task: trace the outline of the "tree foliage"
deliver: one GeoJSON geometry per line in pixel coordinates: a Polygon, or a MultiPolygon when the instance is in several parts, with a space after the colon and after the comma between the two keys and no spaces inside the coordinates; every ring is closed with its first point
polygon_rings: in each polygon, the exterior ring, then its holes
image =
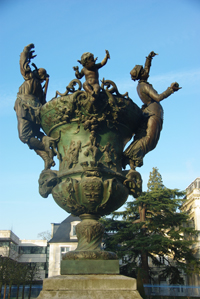
{"type": "Polygon", "coordinates": [[[194,257],[195,252],[191,248],[195,241],[198,232],[188,225],[189,220],[188,215],[180,210],[180,208],[184,201],[184,192],[181,192],[177,189],[169,189],[164,186],[162,182],[162,178],[156,167],[150,174],[150,179],[148,183],[148,191],[142,193],[138,199],[127,203],[125,210],[122,212],[115,212],[110,219],[103,218],[102,221],[105,226],[105,246],[107,250],[116,252],[118,256],[123,262],[121,269],[121,273],[135,278],[139,266],[144,283],[149,283],[155,278],[155,274],[158,274],[158,279],[168,278],[170,284],[183,284],[182,271],[188,274],[199,271],[199,261],[194,257]],[[187,235],[187,238],[183,237],[187,235]]]}
{"type": "Polygon", "coordinates": [[[46,230],[48,231],[45,231],[38,233],[37,237],[42,240],[47,240],[48,242],[51,238],[51,234],[50,231],[46,230]]]}
{"type": "MultiPolygon", "coordinates": [[[[11,289],[12,285],[17,285],[17,286],[21,285],[25,286],[26,284],[30,284],[30,288],[29,295],[31,295],[31,286],[33,282],[33,280],[41,278],[39,276],[39,271],[36,265],[32,266],[30,264],[26,263],[22,263],[7,257],[0,256],[0,291],[3,285],[4,285],[6,290],[6,285],[9,285],[8,299],[9,299],[11,293],[11,289]]],[[[5,291],[4,293],[4,298],[5,296],[5,291]]],[[[18,297],[18,293],[17,291],[17,295],[18,297]]],[[[22,296],[23,298],[23,293],[22,296]]]]}
{"type": "Polygon", "coordinates": [[[149,180],[147,184],[147,186],[148,190],[146,191],[152,191],[150,190],[161,189],[159,188],[163,189],[164,187],[161,174],[158,172],[158,168],[157,167],[153,167],[152,172],[150,172],[149,180]]]}

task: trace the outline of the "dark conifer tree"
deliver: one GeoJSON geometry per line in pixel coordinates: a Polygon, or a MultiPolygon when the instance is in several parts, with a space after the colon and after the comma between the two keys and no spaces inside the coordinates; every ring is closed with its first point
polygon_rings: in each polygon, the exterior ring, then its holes
{"type": "Polygon", "coordinates": [[[168,278],[170,284],[183,284],[182,271],[187,274],[191,273],[198,272],[200,264],[194,255],[195,253],[191,248],[195,241],[198,232],[188,225],[189,221],[188,215],[179,209],[185,200],[184,197],[185,192],[181,192],[177,189],[168,189],[163,185],[162,178],[157,168],[153,168],[148,184],[148,191],[142,193],[139,199],[127,202],[124,212],[115,212],[110,219],[105,218],[101,219],[105,226],[105,246],[107,250],[116,252],[123,263],[120,270],[122,274],[132,277],[136,277],[138,266],[141,270],[141,274],[144,284],[152,283],[156,273],[159,279],[168,278]]]}
{"type": "Polygon", "coordinates": [[[148,190],[146,191],[150,191],[157,188],[157,189],[159,188],[163,189],[164,187],[161,174],[158,171],[157,167],[153,167],[152,172],[150,172],[149,179],[148,184],[147,182],[147,186],[148,190]]]}

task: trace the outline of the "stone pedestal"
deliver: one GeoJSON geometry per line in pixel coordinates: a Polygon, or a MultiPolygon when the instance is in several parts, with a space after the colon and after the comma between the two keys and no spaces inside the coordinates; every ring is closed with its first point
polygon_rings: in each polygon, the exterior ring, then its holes
{"type": "Polygon", "coordinates": [[[61,275],[71,275],[90,274],[88,275],[95,274],[119,274],[119,261],[117,260],[62,260],[61,263],[61,272],[60,270],[61,275]]]}
{"type": "Polygon", "coordinates": [[[132,278],[127,277],[120,275],[61,275],[44,279],[43,284],[43,289],[39,295],[38,299],[58,299],[100,299],[104,298],[113,299],[142,299],[137,290],[136,284],[136,280],[132,278]]]}

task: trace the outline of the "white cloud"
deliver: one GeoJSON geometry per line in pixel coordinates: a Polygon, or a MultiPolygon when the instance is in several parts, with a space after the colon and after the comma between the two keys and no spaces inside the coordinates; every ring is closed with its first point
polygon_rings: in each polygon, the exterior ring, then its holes
{"type": "Polygon", "coordinates": [[[199,82],[200,80],[200,69],[195,69],[191,70],[178,72],[172,72],[161,75],[153,76],[151,76],[151,81],[157,84],[159,83],[170,82],[178,81],[182,83],[183,84],[188,84],[192,83],[192,86],[195,82],[199,82]]]}
{"type": "MultiPolygon", "coordinates": [[[[150,76],[149,82],[153,84],[157,84],[169,82],[180,81],[183,83],[187,83],[187,84],[191,83],[193,84],[200,81],[200,69],[190,69],[192,70],[176,72],[171,72],[154,76],[150,76]]],[[[118,84],[118,88],[124,89],[131,88],[135,85],[132,84],[137,84],[130,80],[128,82],[127,80],[125,81],[122,79],[118,84]]]]}

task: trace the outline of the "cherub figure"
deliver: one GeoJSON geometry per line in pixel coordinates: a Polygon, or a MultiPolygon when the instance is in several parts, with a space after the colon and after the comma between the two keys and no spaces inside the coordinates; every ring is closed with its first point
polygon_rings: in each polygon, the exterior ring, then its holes
{"type": "Polygon", "coordinates": [[[139,80],[137,91],[140,98],[144,104],[142,107],[143,114],[144,116],[144,120],[142,124],[139,128],[134,137],[134,140],[126,150],[124,154],[126,158],[126,164],[130,164],[132,170],[143,165],[143,158],[148,152],[153,150],[156,146],[158,142],[162,128],[163,120],[163,109],[159,102],[161,101],[180,89],[179,84],[176,82],[171,84],[163,93],[159,94],[157,92],[152,85],[147,82],[149,75],[151,64],[152,58],[158,54],[152,51],[146,58],[145,66],[140,65],[136,65],[130,72],[133,81],[139,80]]]}
{"type": "Polygon", "coordinates": [[[36,70],[32,71],[29,65],[30,61],[37,55],[33,55],[34,50],[31,50],[34,48],[34,44],[28,44],[24,49],[20,56],[20,71],[22,75],[25,80],[23,84],[19,87],[19,91],[17,95],[17,99],[14,108],[17,114],[18,126],[18,131],[20,140],[28,145],[30,149],[34,149],[37,154],[44,160],[45,164],[45,169],[48,169],[56,164],[53,160],[53,157],[57,152],[55,148],[55,142],[56,140],[48,136],[45,136],[43,132],[40,131],[40,123],[39,112],[42,105],[46,103],[46,95],[48,84],[49,75],[47,73],[45,69],[41,68],[38,69],[35,64],[32,64],[36,70]],[[42,88],[42,84],[45,80],[45,84],[42,88]]]}
{"type": "Polygon", "coordinates": [[[83,67],[80,72],[78,66],[72,68],[75,70],[75,75],[77,79],[81,79],[84,75],[86,80],[83,84],[83,89],[84,87],[85,91],[92,95],[94,99],[98,97],[100,89],[99,80],[99,75],[98,70],[106,64],[108,59],[110,59],[110,55],[108,51],[107,49],[106,51],[106,55],[105,57],[100,63],[96,64],[97,57],[95,59],[93,54],[88,52],[84,53],[81,57],[81,62],[79,59],[78,61],[83,67]]]}

